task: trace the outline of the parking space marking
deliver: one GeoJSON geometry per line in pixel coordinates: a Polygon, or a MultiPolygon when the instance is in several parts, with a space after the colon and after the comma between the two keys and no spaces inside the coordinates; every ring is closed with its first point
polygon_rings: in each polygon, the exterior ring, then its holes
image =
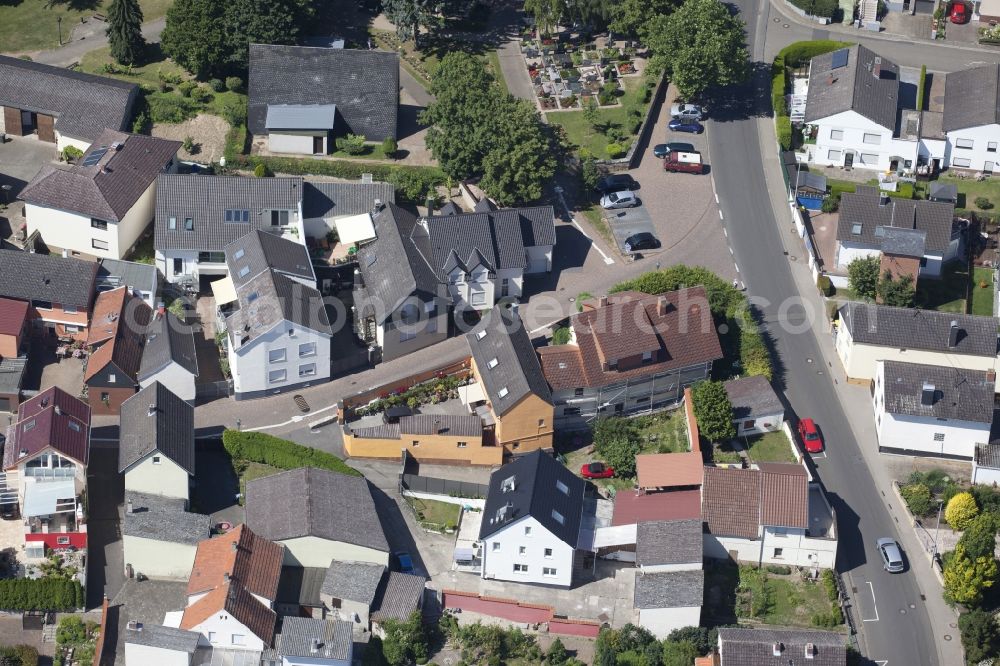
{"type": "Polygon", "coordinates": [[[720,219],[720,220],[724,220],[723,211],[722,213],[721,207],[718,211],[720,219]]]}
{"type": "Polygon", "coordinates": [[[724,226],[723,229],[724,236],[728,237],[728,232],[726,228],[724,226]]]}
{"type": "Polygon", "coordinates": [[[871,581],[867,581],[872,597],[872,599],[875,616],[874,618],[862,618],[862,622],[875,622],[879,621],[879,617],[877,609],[877,603],[875,598],[874,589],[871,581]]]}
{"type": "Polygon", "coordinates": [[[714,193],[715,200],[717,205],[720,203],[718,194],[716,193],[714,193]]]}

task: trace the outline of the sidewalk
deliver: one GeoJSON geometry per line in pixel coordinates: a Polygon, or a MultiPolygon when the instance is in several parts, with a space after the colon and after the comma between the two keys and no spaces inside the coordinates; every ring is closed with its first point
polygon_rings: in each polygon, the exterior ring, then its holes
{"type": "MultiPolygon", "coordinates": [[[[98,35],[90,38],[69,42],[58,48],[31,54],[33,61],[56,66],[66,67],[78,62],[87,52],[106,46],[108,42],[106,35],[102,32],[98,35]]],[[[160,36],[165,26],[165,17],[143,24],[142,31],[147,43],[156,43],[160,41],[160,36]]]]}

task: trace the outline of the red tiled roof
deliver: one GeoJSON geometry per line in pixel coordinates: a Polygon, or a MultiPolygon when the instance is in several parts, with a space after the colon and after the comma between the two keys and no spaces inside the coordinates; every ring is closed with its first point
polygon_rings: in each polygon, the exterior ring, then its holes
{"type": "Polygon", "coordinates": [[[247,589],[252,593],[270,600],[275,600],[280,576],[283,557],[283,546],[258,536],[247,526],[241,525],[224,535],[201,541],[198,546],[187,589],[188,596],[226,585],[225,573],[230,575],[230,581],[247,589]]]}
{"type": "Polygon", "coordinates": [[[96,301],[89,331],[88,345],[100,344],[91,354],[84,378],[85,383],[111,362],[134,382],[136,381],[141,360],[145,330],[149,323],[153,311],[142,300],[127,293],[126,287],[99,294],[96,301]]]}
{"type": "Polygon", "coordinates": [[[270,646],[273,639],[276,620],[276,612],[264,605],[242,586],[231,584],[227,584],[216,588],[184,610],[179,628],[192,631],[210,617],[222,611],[226,611],[235,619],[270,646]]]}
{"type": "Polygon", "coordinates": [[[61,454],[85,466],[89,460],[90,409],[88,405],[57,387],[51,387],[20,405],[16,422],[9,430],[13,438],[5,445],[4,469],[12,469],[22,459],[35,456],[49,445],[61,454]],[[25,455],[21,455],[21,451],[26,451],[25,455]]]}
{"type": "Polygon", "coordinates": [[[24,301],[0,298],[0,335],[17,335],[22,331],[28,310],[28,303],[24,301]]]}
{"type": "Polygon", "coordinates": [[[807,529],[809,525],[808,503],[809,499],[808,480],[804,468],[797,464],[770,463],[760,466],[762,478],[761,509],[761,521],[763,525],[807,529]]]}
{"type": "Polygon", "coordinates": [[[91,346],[115,338],[121,321],[121,315],[125,307],[128,291],[127,287],[123,286],[112,290],[99,293],[95,300],[88,331],[87,345],[91,346]]]}
{"type": "Polygon", "coordinates": [[[622,490],[615,495],[612,526],[636,524],[640,522],[689,519],[701,518],[701,492],[697,490],[680,490],[641,494],[634,490],[622,490]]]}
{"type": "Polygon", "coordinates": [[[703,517],[708,526],[709,532],[718,535],[756,539],[762,526],[808,529],[808,478],[803,468],[798,464],[765,463],[758,469],[734,469],[706,467],[702,499],[703,517]]]}
{"type": "Polygon", "coordinates": [[[701,486],[703,474],[703,462],[701,453],[697,451],[684,452],[655,454],[643,454],[636,456],[637,484],[642,489],[688,486],[701,486]]]}
{"type": "Polygon", "coordinates": [[[712,361],[722,357],[722,351],[704,287],[697,286],[659,295],[650,295],[637,292],[622,292],[608,297],[608,305],[593,307],[593,300],[586,303],[582,312],[574,316],[571,321],[577,344],[542,347],[539,351],[543,372],[553,390],[583,387],[598,387],[624,380],[712,361]],[[654,351],[654,361],[628,370],[604,369],[604,362],[641,354],[645,351],[654,351]],[[664,314],[660,314],[661,299],[665,305],[664,314]]]}

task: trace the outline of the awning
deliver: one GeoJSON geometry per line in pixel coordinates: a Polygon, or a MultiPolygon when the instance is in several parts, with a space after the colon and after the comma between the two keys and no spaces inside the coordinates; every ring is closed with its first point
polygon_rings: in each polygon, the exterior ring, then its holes
{"type": "Polygon", "coordinates": [[[467,385],[458,387],[459,400],[465,405],[469,405],[474,403],[487,401],[482,385],[478,382],[467,385]]]}
{"type": "Polygon", "coordinates": [[[227,276],[219,280],[216,280],[210,283],[214,297],[216,302],[216,306],[224,305],[236,301],[237,297],[236,289],[231,277],[227,276]]]}
{"type": "Polygon", "coordinates": [[[65,479],[56,481],[45,481],[26,484],[25,488],[24,505],[22,513],[26,517],[48,516],[56,513],[63,513],[74,512],[76,502],[75,483],[73,479],[65,479]]]}
{"type": "Polygon", "coordinates": [[[350,244],[375,239],[376,235],[372,219],[370,214],[365,213],[358,215],[350,216],[339,218],[334,220],[339,238],[341,243],[350,244]]]}

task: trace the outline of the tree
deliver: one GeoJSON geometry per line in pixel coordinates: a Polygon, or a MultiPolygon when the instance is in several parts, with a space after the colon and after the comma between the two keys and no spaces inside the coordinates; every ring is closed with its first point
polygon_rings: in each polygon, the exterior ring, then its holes
{"type": "Polygon", "coordinates": [[[635,457],[641,452],[641,447],[636,439],[617,438],[608,442],[595,446],[595,450],[604,461],[614,469],[615,476],[619,478],[633,478],[636,473],[636,466],[635,457]]]}
{"type": "Polygon", "coordinates": [[[428,650],[427,641],[420,611],[416,609],[405,622],[394,620],[386,620],[383,624],[385,635],[382,641],[382,650],[386,661],[392,666],[400,666],[414,661],[420,658],[426,658],[428,650]]]}
{"type": "Polygon", "coordinates": [[[690,641],[681,641],[677,642],[665,641],[663,645],[662,662],[662,666],[690,666],[700,654],[695,644],[690,641]]]}
{"type": "Polygon", "coordinates": [[[870,300],[874,300],[877,292],[880,261],[878,256],[869,256],[852,260],[848,265],[848,280],[849,288],[859,297],[870,300]]]}
{"type": "Polygon", "coordinates": [[[602,121],[602,117],[598,108],[597,101],[592,97],[588,97],[583,105],[582,115],[585,121],[596,131],[601,125],[602,121]]]}
{"type": "Polygon", "coordinates": [[[997,575],[997,562],[992,556],[988,557],[971,558],[966,552],[964,544],[957,544],[943,571],[945,598],[952,602],[970,606],[977,606],[981,603],[984,592],[994,585],[997,575]]]}
{"type": "Polygon", "coordinates": [[[550,646],[546,654],[546,662],[552,666],[562,666],[569,658],[569,654],[561,640],[557,637],[550,646]]]}
{"type": "Polygon", "coordinates": [[[592,158],[588,158],[583,161],[581,169],[581,177],[585,186],[589,190],[596,188],[601,176],[600,172],[596,164],[592,158]]]}
{"type": "Polygon", "coordinates": [[[650,66],[656,69],[662,68],[684,98],[692,99],[711,87],[731,85],[745,81],[749,73],[749,58],[745,43],[745,23],[734,15],[718,0],[685,0],[681,6],[670,15],[661,14],[653,17],[645,40],[652,54],[650,66]]]}
{"type": "Polygon", "coordinates": [[[628,623],[619,630],[611,629],[602,629],[597,638],[595,646],[594,666],[616,666],[620,664],[643,664],[651,666],[656,666],[660,662],[662,650],[661,645],[649,631],[644,628],[628,623]]]}
{"type": "Polygon", "coordinates": [[[982,513],[969,521],[959,542],[965,547],[966,551],[971,558],[985,557],[994,557],[996,545],[997,519],[993,513],[982,513]]]}
{"type": "Polygon", "coordinates": [[[715,628],[689,626],[674,630],[668,635],[666,640],[670,642],[678,642],[687,641],[694,644],[697,650],[699,655],[709,654],[717,645],[718,639],[718,630],[715,628]]]}
{"type": "Polygon", "coordinates": [[[694,411],[698,424],[699,433],[703,435],[711,442],[728,441],[737,435],[733,421],[733,408],[723,383],[715,381],[702,381],[693,387],[692,394],[694,411]]]}
{"type": "Polygon", "coordinates": [[[138,0],[113,0],[108,8],[107,15],[108,27],[105,31],[109,41],[110,53],[116,62],[128,65],[135,64],[140,58],[145,47],[145,42],[141,30],[141,25],[143,21],[143,13],[138,0]]]}
{"type": "Polygon", "coordinates": [[[955,530],[964,530],[978,514],[979,510],[974,498],[969,492],[961,492],[953,496],[948,502],[945,511],[945,517],[949,525],[955,530]]]}
{"type": "Polygon", "coordinates": [[[915,294],[914,280],[912,275],[903,275],[894,279],[891,271],[886,270],[878,285],[878,295],[883,304],[899,307],[912,307],[914,302],[915,294]]]}
{"type": "Polygon", "coordinates": [[[508,95],[498,102],[499,109],[494,119],[495,142],[484,155],[481,165],[482,177],[479,186],[502,206],[510,206],[521,201],[534,201],[542,197],[544,185],[555,175],[556,161],[553,154],[553,145],[535,107],[523,100],[518,100],[508,95]]]}
{"type": "Polygon", "coordinates": [[[678,0],[620,0],[612,5],[610,11],[612,20],[609,26],[612,31],[638,37],[645,42],[648,30],[656,16],[669,14],[674,8],[680,4],[678,0]]]}
{"type": "Polygon", "coordinates": [[[545,34],[550,34],[557,24],[561,17],[564,6],[563,0],[525,0],[524,5],[525,12],[531,14],[535,21],[535,23],[540,35],[545,34]]]}
{"type": "Polygon", "coordinates": [[[900,493],[911,513],[915,516],[922,516],[928,514],[932,507],[932,497],[929,489],[924,483],[910,483],[900,488],[900,493]]]}
{"type": "Polygon", "coordinates": [[[415,47],[418,43],[421,27],[430,28],[435,27],[440,22],[440,14],[443,9],[443,4],[437,0],[382,0],[382,10],[391,23],[396,26],[397,34],[402,41],[413,40],[415,47]]]}
{"type": "Polygon", "coordinates": [[[961,635],[962,644],[965,650],[967,664],[977,664],[988,659],[997,657],[998,650],[1000,650],[1000,629],[994,616],[990,612],[979,609],[975,609],[960,615],[958,623],[961,635]]]}

